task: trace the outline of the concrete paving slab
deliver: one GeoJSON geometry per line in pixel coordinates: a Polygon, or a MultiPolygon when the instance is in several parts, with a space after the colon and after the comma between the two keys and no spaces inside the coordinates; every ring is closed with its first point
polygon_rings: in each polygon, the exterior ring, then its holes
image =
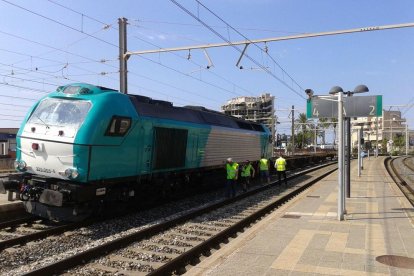
{"type": "Polygon", "coordinates": [[[8,201],[8,195],[6,194],[0,194],[0,214],[9,212],[21,210],[24,208],[21,201],[20,200],[8,201]]]}
{"type": "Polygon", "coordinates": [[[332,275],[414,275],[414,270],[393,267],[375,261],[378,256],[390,254],[414,258],[414,210],[385,171],[383,156],[365,161],[361,177],[357,177],[355,162],[352,163],[351,180],[351,197],[346,202],[347,213],[344,221],[338,221],[336,212],[337,204],[337,174],[332,174],[301,195],[268,216],[196,266],[188,271],[186,275],[332,275]],[[286,214],[296,214],[298,218],[281,218],[286,214]]]}

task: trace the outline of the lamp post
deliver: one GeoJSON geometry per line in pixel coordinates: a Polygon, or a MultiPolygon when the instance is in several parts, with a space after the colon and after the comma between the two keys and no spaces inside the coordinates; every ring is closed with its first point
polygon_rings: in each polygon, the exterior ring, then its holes
{"type": "Polygon", "coordinates": [[[314,143],[315,141],[314,148],[314,154],[316,154],[317,150],[316,151],[317,141],[317,125],[315,122],[315,126],[314,133],[315,137],[314,141],[315,139],[314,143]]]}
{"type": "MultiPolygon", "coordinates": [[[[329,94],[337,94],[338,98],[338,143],[339,141],[338,150],[338,220],[343,220],[343,216],[346,211],[345,196],[345,190],[348,198],[350,197],[350,118],[346,118],[346,131],[344,131],[343,102],[342,97],[344,92],[342,88],[338,86],[331,87],[329,94]],[[346,158],[345,160],[345,154],[344,132],[346,133],[346,139],[347,145],[346,158]],[[345,187],[344,182],[346,182],[346,190],[345,187]],[[345,175],[344,172],[344,167],[345,169],[345,175]],[[346,164],[344,161],[346,160],[346,164]]],[[[364,93],[370,91],[366,85],[359,85],[352,91],[345,92],[347,96],[351,96],[356,93],[364,93]]]]}
{"type": "Polygon", "coordinates": [[[378,127],[379,129],[378,122],[378,115],[376,118],[376,148],[375,157],[377,158],[379,153],[378,142],[378,127]]]}
{"type": "Polygon", "coordinates": [[[331,88],[329,94],[337,94],[338,108],[338,220],[344,220],[344,195],[343,190],[344,184],[343,186],[344,181],[343,176],[344,152],[343,126],[343,90],[340,86],[335,86],[331,88]]]}
{"type": "MultiPolygon", "coordinates": [[[[350,198],[350,172],[351,150],[351,125],[350,118],[346,118],[346,144],[347,146],[345,156],[346,154],[345,165],[345,189],[347,198],[350,198]]],[[[353,94],[357,94],[369,92],[369,90],[367,86],[362,84],[357,86],[356,86],[353,91],[350,91],[346,92],[347,96],[349,97],[353,95],[353,94]]],[[[360,156],[358,153],[358,168],[360,168],[360,156]]]]}

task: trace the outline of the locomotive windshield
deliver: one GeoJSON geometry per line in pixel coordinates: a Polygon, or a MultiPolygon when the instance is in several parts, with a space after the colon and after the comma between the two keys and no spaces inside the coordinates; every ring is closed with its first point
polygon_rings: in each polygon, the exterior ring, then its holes
{"type": "Polygon", "coordinates": [[[78,128],[83,122],[91,106],[91,103],[87,101],[78,101],[62,99],[50,98],[46,98],[40,103],[30,118],[28,122],[31,123],[42,124],[48,126],[68,126],[78,128]]]}

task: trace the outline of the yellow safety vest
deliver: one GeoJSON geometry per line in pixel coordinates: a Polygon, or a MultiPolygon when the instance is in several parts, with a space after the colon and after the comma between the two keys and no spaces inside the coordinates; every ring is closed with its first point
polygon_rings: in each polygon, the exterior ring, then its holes
{"type": "Polygon", "coordinates": [[[227,179],[236,179],[238,167],[239,165],[236,163],[231,164],[233,165],[227,164],[226,165],[227,175],[227,179]]]}
{"type": "Polygon", "coordinates": [[[279,171],[285,171],[286,169],[286,160],[283,158],[281,157],[277,159],[275,165],[277,166],[275,166],[278,172],[279,171]]]}
{"type": "Polygon", "coordinates": [[[241,174],[242,177],[247,177],[251,175],[251,173],[252,165],[250,164],[243,166],[241,174]]]}
{"type": "Polygon", "coordinates": [[[266,170],[268,170],[268,160],[264,158],[263,158],[259,160],[260,166],[259,166],[261,171],[266,170]]]}

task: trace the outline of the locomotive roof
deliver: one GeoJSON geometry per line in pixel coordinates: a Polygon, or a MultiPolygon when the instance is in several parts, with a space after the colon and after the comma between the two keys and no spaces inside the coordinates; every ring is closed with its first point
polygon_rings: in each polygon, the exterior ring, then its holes
{"type": "Polygon", "coordinates": [[[241,119],[199,106],[194,106],[174,107],[171,102],[150,99],[152,98],[139,95],[128,94],[129,97],[139,115],[165,119],[189,122],[194,123],[214,125],[233,128],[265,132],[265,130],[260,124],[241,119]]]}
{"type": "MultiPolygon", "coordinates": [[[[160,100],[155,100],[149,97],[131,94],[127,94],[139,115],[157,118],[167,119],[193,123],[213,125],[255,131],[265,132],[266,130],[261,124],[234,117],[217,111],[211,110],[201,106],[193,106],[175,107],[171,102],[160,100]]],[[[60,86],[56,91],[57,93],[72,94],[96,94],[104,92],[119,92],[119,91],[105,87],[92,85],[84,83],[75,83],[64,86],[60,86]]]]}

